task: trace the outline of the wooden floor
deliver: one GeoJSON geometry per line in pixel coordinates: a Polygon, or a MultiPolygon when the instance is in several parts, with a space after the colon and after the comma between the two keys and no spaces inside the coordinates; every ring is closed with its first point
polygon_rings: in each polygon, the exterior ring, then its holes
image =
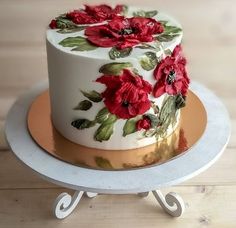
{"type": "MultiPolygon", "coordinates": [[[[25,227],[29,228],[76,227],[117,227],[146,227],[228,227],[236,227],[236,101],[234,93],[236,89],[236,0],[206,0],[190,1],[186,0],[172,1],[161,1],[153,0],[147,1],[133,0],[132,4],[144,5],[166,11],[178,18],[184,28],[184,48],[189,61],[189,71],[192,79],[203,83],[215,92],[223,101],[230,112],[232,125],[232,134],[230,142],[224,154],[216,164],[205,172],[181,185],[166,189],[164,191],[175,191],[182,195],[186,203],[186,212],[181,218],[173,219],[164,213],[151,195],[146,198],[141,198],[134,195],[117,196],[113,195],[102,195],[92,199],[83,198],[81,203],[70,217],[62,221],[57,220],[52,216],[51,207],[56,196],[63,191],[71,191],[49,183],[41,179],[17,161],[5,144],[3,134],[0,135],[0,228],[25,227]]],[[[82,3],[78,0],[69,1],[35,0],[0,0],[0,129],[3,127],[7,112],[17,97],[37,82],[47,78],[45,42],[44,38],[45,28],[52,16],[69,9],[76,8],[82,3]]]]}

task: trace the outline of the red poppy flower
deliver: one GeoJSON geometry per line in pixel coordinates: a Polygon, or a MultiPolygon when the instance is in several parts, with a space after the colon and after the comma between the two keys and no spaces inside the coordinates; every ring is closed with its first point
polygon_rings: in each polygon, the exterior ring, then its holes
{"type": "Polygon", "coordinates": [[[187,92],[190,81],[186,69],[186,60],[183,56],[182,53],[182,49],[180,45],[177,45],[173,51],[172,55],[167,57],[160,62],[157,66],[154,71],[154,76],[157,81],[157,82],[154,87],[153,92],[154,97],[158,97],[165,93],[167,93],[171,95],[175,95],[179,93],[180,93],[185,96],[187,92]]]}
{"type": "Polygon", "coordinates": [[[90,24],[102,22],[106,20],[110,20],[116,16],[117,14],[121,13],[123,9],[123,5],[117,5],[113,10],[110,6],[103,4],[101,5],[93,6],[85,5],[85,9],[83,10],[75,10],[71,12],[67,13],[66,17],[71,20],[76,24],[90,24]]]}
{"type": "Polygon", "coordinates": [[[145,129],[146,130],[150,129],[151,125],[151,120],[147,117],[143,117],[145,118],[138,120],[140,121],[137,121],[136,125],[136,129],[139,130],[145,129]]]}
{"type": "Polygon", "coordinates": [[[102,25],[92,26],[86,28],[85,33],[88,37],[87,39],[92,43],[97,46],[104,47],[111,47],[115,46],[119,49],[122,49],[134,46],[141,42],[150,42],[154,40],[153,34],[157,34],[162,33],[164,29],[161,23],[156,21],[155,19],[149,18],[136,17],[130,18],[125,18],[121,16],[117,16],[106,24],[102,25]]]}
{"type": "Polygon", "coordinates": [[[52,29],[56,29],[57,28],[57,24],[56,20],[53,19],[53,21],[52,19],[49,25],[50,28],[52,29]]]}
{"type": "Polygon", "coordinates": [[[95,81],[106,85],[106,90],[102,94],[106,106],[111,113],[114,114],[120,118],[124,119],[128,119],[144,113],[150,109],[151,103],[148,98],[148,94],[152,91],[152,86],[140,76],[133,73],[127,69],[124,69],[122,74],[120,76],[110,75],[103,75],[95,81]]]}

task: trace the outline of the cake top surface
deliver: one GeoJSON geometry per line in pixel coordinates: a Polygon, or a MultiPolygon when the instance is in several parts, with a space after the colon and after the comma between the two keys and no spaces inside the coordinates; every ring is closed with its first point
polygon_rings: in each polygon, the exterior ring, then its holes
{"type": "Polygon", "coordinates": [[[62,51],[70,54],[99,59],[115,59],[128,57],[131,58],[136,58],[142,55],[148,51],[155,51],[157,54],[169,49],[173,50],[175,46],[181,42],[182,36],[182,31],[181,26],[176,20],[164,13],[148,9],[142,9],[135,7],[131,7],[123,5],[118,5],[112,8],[112,7],[106,5],[90,6],[85,5],[83,9],[73,10],[59,16],[52,20],[47,31],[47,40],[58,49],[62,51]]]}

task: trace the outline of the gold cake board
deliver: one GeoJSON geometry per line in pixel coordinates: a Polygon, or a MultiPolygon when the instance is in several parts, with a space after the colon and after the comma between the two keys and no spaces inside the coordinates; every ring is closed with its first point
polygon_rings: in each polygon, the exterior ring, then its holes
{"type": "Polygon", "coordinates": [[[38,145],[51,155],[59,159],[74,165],[95,169],[114,170],[131,169],[161,164],[177,157],[188,151],[201,137],[206,127],[207,119],[207,115],[204,106],[198,97],[191,91],[188,92],[187,102],[186,107],[181,109],[180,122],[176,130],[169,136],[163,140],[151,145],[136,149],[124,150],[105,150],[90,148],[71,142],[60,134],[53,126],[51,119],[49,92],[47,90],[37,97],[33,102],[28,113],[28,129],[32,137],[38,145]]]}

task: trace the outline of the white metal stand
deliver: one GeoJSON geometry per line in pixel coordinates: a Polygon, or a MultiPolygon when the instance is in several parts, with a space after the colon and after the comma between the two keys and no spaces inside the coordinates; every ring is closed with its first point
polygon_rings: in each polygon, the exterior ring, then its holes
{"type": "MultiPolygon", "coordinates": [[[[81,197],[82,199],[83,194],[86,194],[88,198],[93,198],[97,196],[99,194],[95,193],[79,191],[75,191],[74,195],[72,196],[65,192],[60,194],[56,199],[53,206],[53,211],[55,216],[59,219],[63,219],[70,215],[76,207],[80,201],[81,197]]],[[[178,217],[182,215],[185,209],[185,205],[183,199],[177,194],[173,192],[168,193],[165,198],[160,190],[156,190],[151,192],[153,193],[153,194],[156,199],[165,212],[174,217],[178,217]]],[[[149,192],[145,192],[137,194],[141,197],[145,197],[148,196],[149,192]]]]}
{"type": "Polygon", "coordinates": [[[182,198],[175,193],[171,192],[164,196],[159,189],[164,187],[178,184],[197,175],[212,165],[220,156],[223,152],[229,140],[230,134],[230,122],[228,113],[221,101],[209,90],[200,84],[195,82],[191,82],[191,89],[199,98],[202,102],[207,113],[208,122],[204,133],[196,145],[180,156],[160,165],[131,170],[113,171],[108,171],[88,169],[72,165],[57,159],[48,154],[35,143],[28,132],[26,123],[28,110],[32,102],[40,94],[48,88],[48,84],[45,82],[32,89],[29,93],[18,99],[9,112],[6,123],[6,134],[7,140],[13,152],[17,158],[43,178],[51,182],[76,191],[72,197],[67,193],[63,193],[58,196],[54,204],[53,209],[54,213],[57,218],[62,219],[71,214],[79,202],[84,193],[90,198],[95,197],[97,193],[108,194],[137,194],[144,197],[151,191],[158,202],[165,212],[174,217],[178,217],[183,214],[185,207],[182,198]]]}

